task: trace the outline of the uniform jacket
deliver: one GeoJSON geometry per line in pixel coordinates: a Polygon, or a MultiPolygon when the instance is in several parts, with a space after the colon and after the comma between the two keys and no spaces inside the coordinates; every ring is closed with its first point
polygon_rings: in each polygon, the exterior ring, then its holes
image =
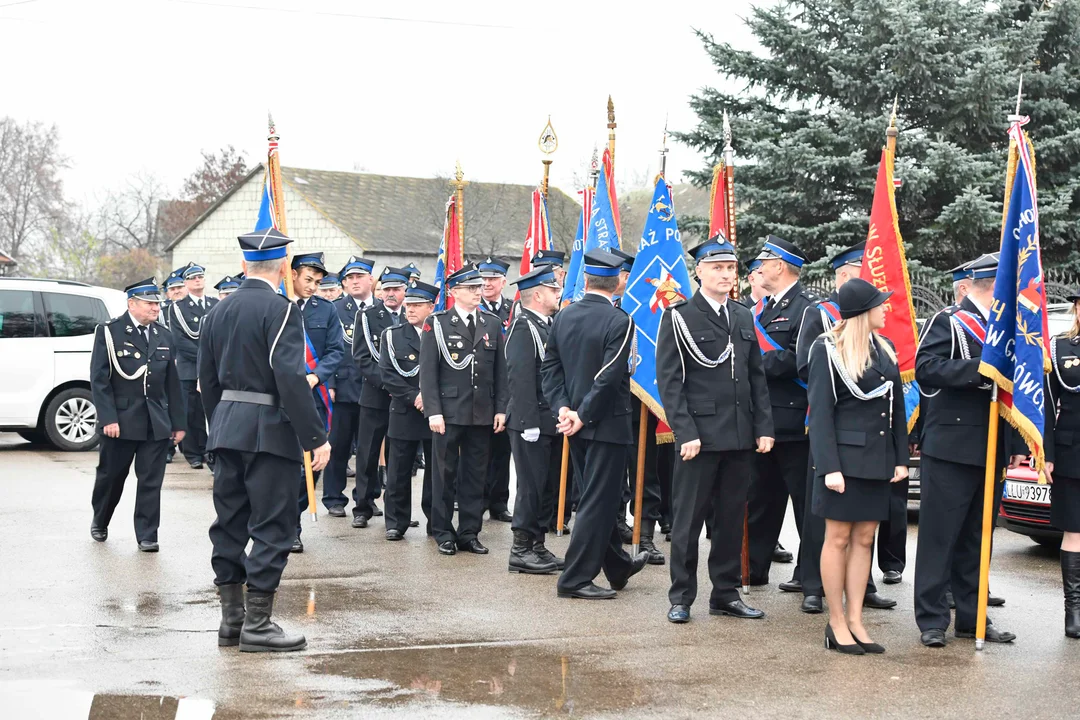
{"type": "Polygon", "coordinates": [[[334,387],[335,374],[344,357],[343,330],[332,302],[313,295],[305,303],[303,313],[304,328],[318,359],[314,373],[319,378],[320,382],[330,388],[334,387]]]}
{"type": "Polygon", "coordinates": [[[265,452],[300,462],[302,449],[310,451],[325,444],[327,437],[306,377],[303,329],[299,308],[260,279],[247,277],[238,289],[227,297],[206,321],[201,340],[199,375],[203,405],[211,422],[207,450],[225,448],[250,452],[265,452]],[[225,389],[274,395],[279,403],[274,406],[222,399],[225,389]]]}
{"type": "Polygon", "coordinates": [[[768,335],[780,345],[781,349],[765,352],[762,357],[767,381],[777,442],[803,440],[806,436],[805,423],[807,404],[806,391],[794,381],[799,379],[797,363],[797,348],[804,311],[818,299],[803,287],[801,282],[797,282],[778,303],[762,312],[760,323],[768,335]]]}
{"type": "MultiPolygon", "coordinates": [[[[355,367],[364,380],[359,403],[364,407],[382,410],[388,410],[390,406],[390,395],[383,382],[379,364],[380,347],[382,332],[393,325],[391,311],[380,302],[365,309],[363,313],[357,313],[354,322],[354,340],[352,350],[355,367]],[[364,321],[365,316],[367,323],[367,333],[365,338],[364,321]]],[[[403,308],[398,308],[400,323],[407,324],[403,308]]]]}
{"type": "Polygon", "coordinates": [[[701,439],[703,451],[753,450],[756,437],[773,437],[773,426],[767,386],[750,310],[733,301],[726,302],[729,318],[725,324],[698,290],[690,300],[671,305],[665,312],[660,324],[656,356],[657,380],[666,418],[679,444],[701,439]],[[730,338],[733,347],[731,357],[717,367],[707,367],[694,360],[692,351],[683,344],[681,332],[676,340],[675,312],[682,318],[693,341],[706,359],[715,360],[725,352],[730,338]]]}
{"type": "Polygon", "coordinates": [[[176,363],[180,379],[189,381],[198,379],[198,356],[201,331],[205,316],[219,301],[203,295],[205,310],[196,305],[195,298],[189,295],[171,305],[168,322],[175,346],[176,363]]]}
{"type": "Polygon", "coordinates": [[[381,373],[382,385],[391,395],[389,424],[387,434],[392,439],[416,441],[431,440],[431,430],[422,412],[415,407],[415,401],[420,392],[420,380],[419,373],[407,378],[398,371],[409,373],[420,366],[421,338],[414,327],[406,321],[399,326],[387,328],[384,332],[380,343],[382,348],[378,367],[381,373]]]}
{"type": "Polygon", "coordinates": [[[460,425],[492,425],[496,414],[505,412],[508,399],[502,322],[499,316],[477,308],[475,329],[472,336],[455,309],[431,314],[425,324],[422,341],[420,381],[425,416],[442,415],[446,423],[460,425]],[[435,323],[440,325],[451,361],[462,362],[472,353],[472,362],[459,371],[449,366],[436,343],[435,323]]]}
{"type": "MultiPolygon", "coordinates": [[[[825,311],[821,308],[822,300],[807,307],[804,312],[799,337],[797,341],[796,360],[798,375],[805,382],[809,377],[809,360],[811,348],[818,337],[824,332],[832,328],[832,318],[828,317],[828,326],[824,315],[825,311]]],[[[838,293],[835,289],[826,300],[838,304],[838,293]]]]}
{"type": "Polygon", "coordinates": [[[185,426],[185,408],[174,358],[175,353],[169,333],[156,322],[150,325],[149,343],[137,332],[130,316],[126,313],[97,327],[91,358],[91,391],[97,414],[99,433],[105,425],[119,423],[121,440],[163,440],[169,438],[172,431],[183,430],[185,426]],[[129,376],[142,372],[146,373],[133,380],[124,379],[119,371],[129,376]],[[106,342],[105,333],[110,335],[113,348],[112,358],[106,342]]]}
{"type": "Polygon", "coordinates": [[[549,326],[529,310],[522,308],[509,329],[505,343],[506,366],[509,389],[509,400],[507,408],[507,428],[518,432],[537,427],[543,435],[555,435],[557,418],[543,392],[541,370],[542,359],[540,355],[548,339],[549,326]],[[540,342],[539,349],[530,327],[534,329],[540,342]]]}
{"type": "Polygon", "coordinates": [[[578,435],[585,439],[628,445],[634,442],[631,414],[629,362],[634,332],[633,322],[623,310],[616,308],[602,295],[587,292],[583,298],[560,311],[557,315],[548,337],[547,354],[541,368],[544,393],[555,412],[564,406],[576,411],[584,424],[578,435]]]}
{"type": "Polygon", "coordinates": [[[481,300],[480,308],[499,317],[503,325],[506,326],[507,322],[511,316],[514,302],[506,297],[500,296],[500,304],[497,311],[491,308],[490,304],[484,299],[481,300]]]}
{"type": "Polygon", "coordinates": [[[1049,388],[1048,401],[1045,405],[1046,418],[1045,437],[1046,460],[1056,464],[1055,473],[1072,478],[1080,477],[1080,338],[1057,337],[1053,341],[1053,368],[1047,379],[1049,388]]]}
{"type": "Polygon", "coordinates": [[[817,476],[841,471],[847,477],[886,480],[893,478],[895,466],[908,465],[907,426],[901,376],[898,366],[882,351],[876,348],[871,353],[871,365],[855,384],[864,394],[873,391],[887,381],[893,382],[892,399],[886,394],[879,398],[863,400],[855,396],[841,377],[838,369],[829,362],[824,338],[817,338],[810,349],[808,393],[810,406],[809,431],[812,455],[817,476]]]}
{"type": "MultiPolygon", "coordinates": [[[[354,337],[356,333],[356,329],[354,325],[359,305],[357,301],[348,295],[344,295],[333,302],[342,328],[345,357],[339,365],[335,374],[334,384],[336,397],[334,402],[359,403],[363,379],[352,358],[354,337]]],[[[376,301],[372,295],[367,302],[367,306],[376,301]]]]}

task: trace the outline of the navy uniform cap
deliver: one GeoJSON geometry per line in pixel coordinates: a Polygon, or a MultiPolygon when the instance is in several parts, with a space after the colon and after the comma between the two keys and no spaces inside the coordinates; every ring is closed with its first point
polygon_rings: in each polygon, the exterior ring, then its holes
{"type": "Polygon", "coordinates": [[[829,261],[831,267],[834,271],[846,265],[861,265],[865,249],[866,242],[862,241],[841,251],[832,257],[829,261]]]}
{"type": "Polygon", "coordinates": [[[191,262],[180,271],[184,280],[192,279],[197,277],[201,277],[205,275],[205,270],[203,267],[191,262]]]}
{"type": "Polygon", "coordinates": [[[763,261],[759,259],[755,258],[747,264],[748,273],[752,273],[760,267],[763,261]]]}
{"type": "Polygon", "coordinates": [[[969,277],[974,280],[994,278],[996,275],[1000,257],[999,253],[992,253],[982,255],[966,267],[969,277]]]}
{"type": "Polygon", "coordinates": [[[342,268],[339,274],[340,278],[344,278],[351,274],[371,274],[374,267],[374,262],[365,258],[355,256],[351,256],[342,268]]]}
{"type": "Polygon", "coordinates": [[[240,285],[243,279],[233,276],[226,276],[213,287],[220,292],[224,290],[236,290],[240,285]]]}
{"type": "Polygon", "coordinates": [[[554,250],[540,250],[534,256],[531,261],[531,265],[535,267],[541,265],[557,266],[562,267],[565,262],[565,252],[554,250]]]}
{"type": "Polygon", "coordinates": [[[273,228],[269,228],[237,237],[244,259],[249,262],[257,262],[284,259],[287,255],[287,246],[292,240],[279,231],[273,228]]]}
{"type": "Polygon", "coordinates": [[[1074,288],[1070,294],[1065,298],[1070,302],[1075,302],[1080,300],[1080,288],[1074,288]]]}
{"type": "Polygon", "coordinates": [[[478,263],[478,269],[481,278],[492,278],[505,277],[510,266],[509,264],[491,256],[489,256],[478,263]]]}
{"type": "Polygon", "coordinates": [[[404,287],[408,285],[410,279],[408,270],[403,268],[395,268],[387,266],[384,270],[379,279],[384,289],[391,288],[404,287]]]}
{"type": "Polygon", "coordinates": [[[482,280],[476,264],[469,264],[446,278],[446,287],[448,290],[458,286],[478,286],[482,285],[482,280]]]}
{"type": "Polygon", "coordinates": [[[313,253],[298,254],[293,257],[291,264],[292,269],[297,270],[303,267],[310,267],[320,271],[325,275],[327,271],[325,265],[323,252],[315,252],[313,253]]]}
{"type": "Polygon", "coordinates": [[[607,251],[612,254],[621,259],[622,263],[621,271],[631,272],[634,260],[634,256],[619,249],[614,247],[607,247],[607,251]]]}
{"type": "Polygon", "coordinates": [[[418,267],[413,263],[411,262],[402,269],[408,271],[409,279],[417,280],[422,276],[421,272],[418,267]]]}
{"type": "Polygon", "coordinates": [[[175,287],[183,286],[184,282],[182,274],[178,271],[173,271],[168,277],[163,286],[167,289],[175,287]]]}
{"type": "Polygon", "coordinates": [[[763,247],[757,258],[762,260],[775,259],[780,259],[800,269],[808,260],[807,256],[796,246],[788,241],[773,235],[767,235],[763,247]]]}
{"type": "Polygon", "coordinates": [[[405,303],[435,303],[440,291],[437,286],[426,283],[417,280],[411,282],[405,292],[405,303]]]}
{"type": "Polygon", "coordinates": [[[623,260],[607,250],[601,250],[598,249],[590,251],[584,255],[584,274],[600,277],[613,277],[618,275],[622,269],[623,260]]]}
{"type": "Polygon", "coordinates": [[[737,262],[734,246],[719,232],[710,239],[690,249],[689,253],[697,263],[708,262],[737,262]]]}
{"type": "Polygon", "coordinates": [[[340,287],[340,281],[336,273],[328,273],[321,278],[318,284],[320,288],[327,288],[340,287]]]}
{"type": "Polygon", "coordinates": [[[128,286],[124,289],[126,294],[129,299],[137,299],[149,302],[160,303],[162,300],[155,278],[151,277],[128,286]]]}
{"type": "Polygon", "coordinates": [[[510,283],[517,286],[519,290],[523,290],[538,286],[546,286],[556,289],[560,288],[550,265],[544,265],[534,269],[510,283]]]}
{"type": "Polygon", "coordinates": [[[838,291],[839,309],[842,319],[850,319],[862,314],[884,303],[893,295],[893,291],[881,292],[870,283],[860,278],[853,278],[844,283],[838,291]]]}

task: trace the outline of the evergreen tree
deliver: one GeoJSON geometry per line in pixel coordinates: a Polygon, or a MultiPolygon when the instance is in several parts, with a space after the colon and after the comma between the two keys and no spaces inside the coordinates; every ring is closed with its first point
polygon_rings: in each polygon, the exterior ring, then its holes
{"type": "MultiPolygon", "coordinates": [[[[897,197],[901,231],[913,257],[942,270],[999,246],[1007,144],[1007,116],[1014,112],[1019,74],[1025,75],[1021,113],[1032,117],[1028,129],[1036,149],[1044,264],[1080,265],[1080,0],[785,0],[755,9],[746,22],[765,53],[738,50],[706,33],[698,33],[719,74],[742,85],[734,95],[707,88],[690,100],[701,120],[697,128],[678,137],[710,157],[710,168],[722,155],[721,112],[729,112],[738,157],[736,171],[740,254],[749,258],[760,246],[760,239],[770,232],[795,242],[813,257],[823,254],[827,245],[848,245],[865,239],[877,165],[894,96],[899,98],[896,175],[905,182],[897,197]]],[[[703,169],[692,180],[707,186],[712,171],[703,169]]]]}

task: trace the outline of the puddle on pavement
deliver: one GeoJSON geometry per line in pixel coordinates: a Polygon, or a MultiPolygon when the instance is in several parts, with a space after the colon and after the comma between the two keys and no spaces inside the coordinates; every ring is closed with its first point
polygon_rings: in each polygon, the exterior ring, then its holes
{"type": "Polygon", "coordinates": [[[508,706],[545,714],[574,715],[627,709],[647,702],[640,678],[601,668],[599,656],[567,655],[540,645],[438,645],[369,651],[345,652],[315,660],[309,667],[314,672],[368,681],[376,679],[391,683],[395,688],[360,693],[357,704],[374,703],[393,706],[438,701],[471,705],[508,706]]]}
{"type": "Polygon", "coordinates": [[[212,701],[204,698],[125,694],[96,694],[89,692],[54,688],[43,694],[39,688],[0,689],[0,705],[4,710],[4,717],[43,720],[200,720],[221,719],[223,715],[217,709],[212,701]]]}

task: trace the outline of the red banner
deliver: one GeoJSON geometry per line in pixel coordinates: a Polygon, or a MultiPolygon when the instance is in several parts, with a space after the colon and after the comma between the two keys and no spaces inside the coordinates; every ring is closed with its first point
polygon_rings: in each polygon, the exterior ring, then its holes
{"type": "Polygon", "coordinates": [[[730,224],[728,214],[729,207],[724,163],[718,163],[714,168],[711,189],[709,217],[710,221],[709,238],[715,236],[717,232],[722,232],[725,238],[729,235],[730,224]]]}
{"type": "MultiPolygon", "coordinates": [[[[519,271],[519,275],[523,275],[530,271],[532,258],[541,250],[551,250],[551,244],[545,200],[541,191],[537,189],[532,192],[530,223],[524,245],[519,271]]],[[[520,298],[520,290],[515,295],[515,301],[520,298]]]]}

